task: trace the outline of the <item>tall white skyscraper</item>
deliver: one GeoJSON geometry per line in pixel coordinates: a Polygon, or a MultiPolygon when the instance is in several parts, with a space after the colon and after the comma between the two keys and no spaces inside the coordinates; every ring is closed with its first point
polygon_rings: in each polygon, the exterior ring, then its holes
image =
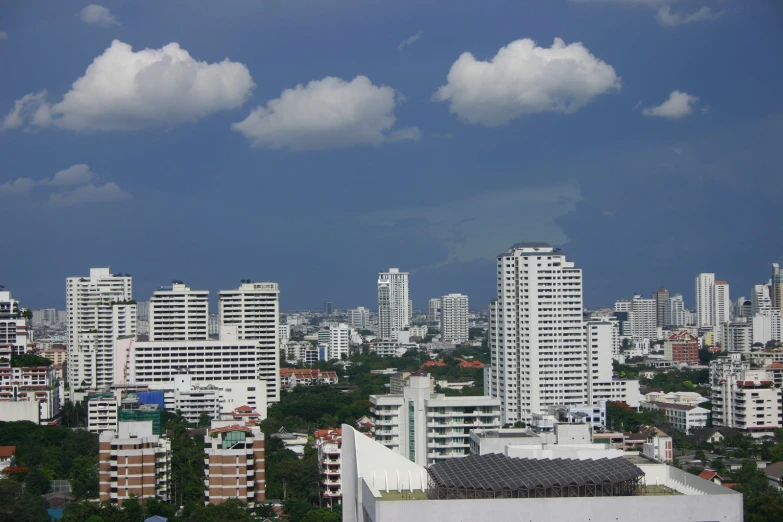
{"type": "Polygon", "coordinates": [[[410,324],[409,297],[409,274],[405,272],[400,272],[398,268],[390,268],[388,272],[380,273],[378,280],[379,332],[382,339],[388,340],[392,338],[392,333],[404,330],[410,324]]]}
{"type": "Polygon", "coordinates": [[[237,290],[225,290],[219,292],[219,309],[222,326],[237,327],[237,339],[242,340],[256,340],[258,344],[258,361],[259,373],[258,378],[267,382],[267,402],[278,402],[280,395],[279,352],[279,289],[277,283],[257,283],[244,281],[237,290]]]}
{"type": "Polygon", "coordinates": [[[765,311],[772,309],[772,303],[770,289],[771,285],[763,284],[758,284],[753,287],[751,294],[751,311],[753,316],[765,311]]]}
{"type": "Polygon", "coordinates": [[[433,322],[440,323],[441,303],[441,298],[429,298],[429,304],[428,321],[433,322]]]}
{"type": "Polygon", "coordinates": [[[468,312],[468,296],[456,293],[446,295],[441,298],[440,331],[444,342],[459,344],[465,342],[469,339],[468,312]]]}
{"type": "Polygon", "coordinates": [[[209,291],[192,290],[180,282],[176,282],[169,286],[161,287],[154,293],[148,304],[149,324],[149,341],[172,341],[205,340],[209,339],[209,316],[208,309],[209,291]]]}
{"type": "Polygon", "coordinates": [[[709,327],[714,326],[713,321],[715,316],[713,311],[715,284],[715,273],[700,273],[695,280],[696,304],[697,327],[709,327]]]}
{"type": "Polygon", "coordinates": [[[136,336],[136,304],[132,300],[132,279],[130,275],[112,274],[109,268],[91,268],[89,277],[70,277],[66,279],[66,311],[68,319],[68,380],[72,388],[84,387],[89,388],[108,386],[113,384],[114,368],[114,345],[118,337],[136,336]]]}
{"type": "Polygon", "coordinates": [[[714,289],[713,315],[712,326],[718,326],[731,320],[732,305],[729,293],[729,284],[725,281],[716,281],[714,289]]]}
{"type": "Polygon", "coordinates": [[[582,317],[583,304],[582,285],[582,271],[560,251],[545,243],[518,243],[497,258],[497,298],[490,303],[489,343],[491,354],[491,365],[485,373],[485,389],[491,396],[501,399],[502,423],[530,422],[533,414],[551,405],[582,405],[588,402],[588,359],[582,317]]]}
{"type": "Polygon", "coordinates": [[[669,314],[670,322],[665,326],[683,326],[688,324],[686,317],[686,310],[684,304],[684,300],[682,294],[676,294],[670,297],[669,302],[669,306],[670,310],[669,314]]]}
{"type": "Polygon", "coordinates": [[[629,315],[629,319],[632,338],[636,341],[641,341],[647,339],[652,340],[656,340],[657,324],[657,303],[656,299],[646,299],[639,295],[634,295],[631,304],[629,315]]]}

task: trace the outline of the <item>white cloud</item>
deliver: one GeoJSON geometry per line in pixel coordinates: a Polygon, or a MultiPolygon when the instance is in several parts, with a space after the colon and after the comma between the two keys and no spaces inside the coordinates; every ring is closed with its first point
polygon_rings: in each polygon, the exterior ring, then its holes
{"type": "Polygon", "coordinates": [[[37,185],[35,181],[29,178],[20,177],[15,180],[6,182],[0,185],[0,198],[20,196],[27,196],[37,185]]]}
{"type": "Polygon", "coordinates": [[[131,198],[131,194],[123,190],[114,182],[111,182],[98,186],[91,184],[85,185],[70,191],[52,194],[49,199],[49,203],[54,206],[72,206],[80,204],[119,201],[131,198]]]}
{"type": "Polygon", "coordinates": [[[420,29],[417,33],[405,39],[398,44],[398,50],[400,51],[416,42],[423,35],[423,31],[420,29]]]}
{"type": "Polygon", "coordinates": [[[256,147],[299,150],[336,148],[367,144],[377,145],[386,141],[414,140],[419,139],[420,133],[417,128],[392,129],[396,121],[394,110],[399,99],[391,87],[374,85],[366,76],[358,76],[349,82],[333,77],[310,81],[306,86],[299,84],[295,88],[284,90],[279,98],[268,101],[266,106],[257,106],[243,121],[232,124],[232,129],[241,133],[256,147]]]}
{"type": "Polygon", "coordinates": [[[8,35],[7,32],[3,31],[0,31],[0,40],[6,40],[8,39],[8,35]]]}
{"type": "Polygon", "coordinates": [[[694,105],[698,102],[699,98],[695,96],[676,90],[671,92],[668,99],[659,106],[646,108],[642,111],[645,116],[661,117],[672,119],[678,119],[693,113],[694,109],[694,105]]]}
{"type": "Polygon", "coordinates": [[[667,5],[660,8],[657,15],[657,19],[660,25],[668,27],[674,27],[685,24],[695,22],[716,20],[726,13],[725,11],[713,12],[709,7],[705,6],[701,8],[697,11],[690,14],[678,13],[671,12],[671,8],[667,5]]]}
{"type": "Polygon", "coordinates": [[[90,4],[82,9],[80,13],[80,17],[83,22],[90,25],[96,25],[106,27],[113,25],[120,25],[116,16],[112,15],[109,9],[103,6],[95,4],[90,4]]]}
{"type": "Polygon", "coordinates": [[[532,39],[517,40],[504,47],[489,61],[479,61],[469,52],[463,53],[451,67],[447,77],[447,83],[434,94],[435,101],[449,101],[451,111],[467,122],[489,126],[501,125],[524,115],[544,112],[573,113],[589,103],[598,95],[620,89],[621,80],[612,66],[595,57],[580,43],[565,44],[562,39],[556,38],[550,48],[538,47],[532,39]]]}
{"type": "Polygon", "coordinates": [[[15,128],[27,123],[40,127],[55,126],[75,131],[120,130],[134,130],[158,127],[172,127],[179,124],[192,122],[218,111],[238,108],[248,99],[255,85],[246,66],[226,59],[219,63],[198,62],[176,43],[171,43],[160,49],[146,49],[134,52],[130,45],[115,40],[87,69],[82,77],[75,81],[61,102],[51,105],[45,102],[45,91],[27,95],[17,101],[5,119],[4,128],[15,128]]]}
{"type": "Polygon", "coordinates": [[[52,186],[69,186],[86,184],[95,177],[95,173],[91,172],[87,164],[78,164],[57,172],[51,180],[47,180],[43,183],[52,186]]]}

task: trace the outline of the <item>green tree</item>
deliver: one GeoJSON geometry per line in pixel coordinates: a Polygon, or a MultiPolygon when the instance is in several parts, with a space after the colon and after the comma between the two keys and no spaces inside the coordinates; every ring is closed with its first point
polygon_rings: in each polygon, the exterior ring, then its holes
{"type": "Polygon", "coordinates": [[[70,471],[70,477],[73,493],[80,498],[92,498],[97,496],[98,488],[97,457],[79,456],[74,461],[70,471]]]}
{"type": "Polygon", "coordinates": [[[34,468],[25,476],[25,490],[30,493],[40,495],[47,493],[50,488],[50,478],[39,468],[34,468]]]}

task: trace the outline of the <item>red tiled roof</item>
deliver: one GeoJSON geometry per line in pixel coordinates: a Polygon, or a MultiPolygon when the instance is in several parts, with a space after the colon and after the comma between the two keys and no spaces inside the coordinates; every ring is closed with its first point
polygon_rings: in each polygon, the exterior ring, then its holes
{"type": "Polygon", "coordinates": [[[16,450],[16,446],[0,446],[0,457],[5,458],[11,457],[15,454],[16,450]]]}
{"type": "Polygon", "coordinates": [[[701,478],[710,481],[716,476],[717,476],[717,472],[712,470],[704,469],[698,476],[701,478]]]}

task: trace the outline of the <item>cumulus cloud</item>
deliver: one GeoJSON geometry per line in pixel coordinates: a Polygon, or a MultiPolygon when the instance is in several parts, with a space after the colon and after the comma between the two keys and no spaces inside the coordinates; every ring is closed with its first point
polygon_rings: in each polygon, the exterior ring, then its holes
{"type": "Polygon", "coordinates": [[[90,4],[82,9],[80,13],[80,17],[83,22],[90,25],[96,25],[106,27],[113,25],[120,25],[116,16],[112,15],[109,9],[103,6],[96,4],[90,4]]]}
{"type": "Polygon", "coordinates": [[[694,22],[709,21],[715,20],[721,17],[726,11],[713,12],[709,7],[705,6],[701,8],[697,11],[689,14],[679,13],[672,12],[669,6],[667,5],[660,8],[657,15],[657,20],[661,26],[674,27],[685,24],[694,22]]]}
{"type": "Polygon", "coordinates": [[[645,108],[642,113],[647,116],[660,117],[672,119],[678,119],[693,113],[694,107],[700,98],[677,90],[671,92],[668,99],[659,106],[645,108]]]}
{"type": "Polygon", "coordinates": [[[386,141],[417,140],[421,135],[417,128],[407,128],[393,129],[396,121],[394,110],[400,99],[391,87],[374,85],[366,76],[358,76],[349,82],[333,77],[310,81],[307,85],[298,84],[295,88],[284,90],[279,98],[268,101],[266,106],[257,106],[243,121],[232,124],[232,129],[244,135],[254,147],[299,150],[337,148],[366,144],[377,145],[386,141]]]}
{"type": "Polygon", "coordinates": [[[0,184],[0,198],[22,196],[26,196],[30,194],[37,184],[34,180],[30,178],[21,177],[14,180],[0,184]]]}
{"type": "Polygon", "coordinates": [[[423,31],[420,29],[417,33],[405,39],[398,44],[398,50],[400,51],[416,42],[423,35],[423,31]]]}
{"type": "Polygon", "coordinates": [[[91,172],[87,164],[78,164],[57,172],[52,179],[45,183],[52,186],[66,186],[81,185],[89,182],[95,177],[95,173],[91,172]]]}
{"type": "Polygon", "coordinates": [[[447,77],[447,83],[434,94],[435,101],[448,101],[451,111],[467,122],[489,126],[499,126],[524,115],[547,112],[570,114],[590,103],[596,96],[621,89],[621,80],[612,66],[594,56],[580,43],[567,44],[557,37],[550,48],[540,47],[531,39],[517,40],[504,47],[489,61],[479,61],[469,52],[463,53],[451,67],[447,77]]]}
{"type": "Polygon", "coordinates": [[[54,206],[72,206],[87,203],[109,202],[125,200],[131,198],[131,194],[123,190],[115,182],[109,182],[98,186],[91,184],[85,185],[70,191],[52,194],[49,199],[49,203],[54,206]]]}
{"type": "Polygon", "coordinates": [[[3,122],[4,128],[17,128],[25,124],[40,127],[53,126],[76,131],[99,131],[134,130],[158,127],[169,127],[192,122],[218,111],[238,108],[248,99],[255,85],[246,66],[226,59],[218,63],[198,62],[175,42],[158,49],[146,49],[135,52],[129,44],[115,40],[87,69],[82,77],[76,80],[61,102],[54,104],[46,103],[46,91],[26,95],[17,101],[3,122]]]}

